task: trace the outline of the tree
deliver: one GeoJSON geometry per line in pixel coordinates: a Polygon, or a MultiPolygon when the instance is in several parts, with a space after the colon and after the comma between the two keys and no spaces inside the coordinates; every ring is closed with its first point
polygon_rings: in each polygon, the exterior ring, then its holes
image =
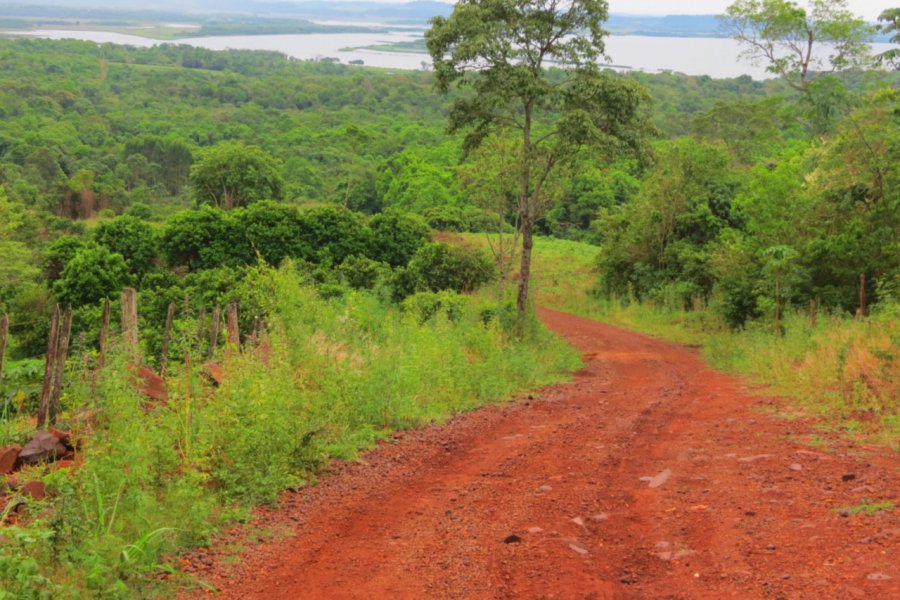
{"type": "Polygon", "coordinates": [[[517,226],[511,235],[507,235],[508,219],[515,216],[517,177],[517,168],[520,163],[520,157],[517,152],[519,146],[515,140],[493,136],[468,156],[468,160],[459,167],[458,174],[462,187],[470,199],[478,206],[493,214],[496,225],[485,234],[499,274],[499,292],[502,297],[517,252],[519,233],[517,226]]]}
{"type": "MultiPolygon", "coordinates": [[[[894,35],[890,38],[890,42],[896,44],[900,44],[900,8],[891,8],[883,11],[879,16],[878,20],[885,23],[878,26],[878,30],[886,34],[893,33],[894,35]]],[[[900,70],[900,48],[892,48],[876,56],[878,63],[884,65],[889,65],[896,70],[900,70]]]]}
{"type": "Polygon", "coordinates": [[[125,259],[119,254],[111,252],[105,247],[94,244],[90,244],[77,251],[63,270],[60,277],[53,285],[54,294],[61,303],[77,307],[95,304],[104,298],[112,296],[131,283],[131,279],[125,259]]]}
{"type": "Polygon", "coordinates": [[[826,73],[863,67],[869,59],[868,41],[873,31],[863,20],[853,15],[846,7],[846,0],[812,0],[808,10],[789,0],[738,0],[727,8],[722,20],[744,49],[743,53],[753,64],[768,63],[767,70],[780,76],[794,89],[806,93],[814,80],[826,73]]]}
{"type": "Polygon", "coordinates": [[[375,261],[381,261],[394,267],[406,265],[420,247],[429,242],[431,237],[429,228],[422,218],[415,215],[390,212],[373,216],[368,222],[372,233],[371,256],[375,261]]]}
{"type": "Polygon", "coordinates": [[[196,201],[201,204],[208,204],[228,210],[262,200],[282,200],[284,183],[277,164],[274,159],[258,147],[236,142],[224,142],[203,151],[190,171],[190,181],[196,201]]]}
{"type": "Polygon", "coordinates": [[[648,96],[638,84],[600,72],[598,61],[603,57],[605,32],[602,25],[608,14],[608,3],[602,0],[573,0],[564,6],[557,0],[461,0],[449,18],[435,17],[425,37],[434,65],[437,89],[446,93],[453,87],[469,88],[473,91],[454,101],[448,127],[451,132],[465,130],[464,151],[472,150],[494,132],[516,132],[519,146],[517,208],[522,240],[517,306],[516,334],[523,334],[527,314],[534,226],[551,201],[545,186],[587,143],[605,147],[609,152],[620,150],[640,151],[644,134],[649,128],[642,108],[648,96]]]}
{"type": "Polygon", "coordinates": [[[124,215],[109,221],[101,222],[92,233],[94,239],[99,245],[104,246],[112,252],[120,254],[125,260],[131,273],[139,278],[153,267],[157,254],[157,236],[152,226],[134,216],[124,215]]]}

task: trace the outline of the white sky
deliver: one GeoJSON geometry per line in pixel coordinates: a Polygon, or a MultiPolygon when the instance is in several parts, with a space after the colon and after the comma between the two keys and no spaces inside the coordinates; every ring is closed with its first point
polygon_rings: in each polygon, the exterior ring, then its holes
{"type": "MultiPolygon", "coordinates": [[[[610,12],[629,14],[667,15],[680,14],[721,14],[731,4],[733,0],[609,0],[610,12]]],[[[883,10],[897,6],[899,0],[848,0],[848,7],[856,15],[861,16],[867,20],[874,22],[883,10]]],[[[378,0],[384,2],[407,2],[411,0],[378,0]]],[[[804,7],[808,4],[805,0],[794,0],[804,7]]],[[[455,0],[441,0],[452,4],[455,0]]]]}
{"type": "MultiPolygon", "coordinates": [[[[731,0],[609,0],[610,12],[638,14],[721,14],[727,6],[731,4],[731,0]]],[[[851,11],[855,14],[874,21],[883,10],[898,5],[898,0],[849,0],[848,5],[851,11]]],[[[803,0],[799,0],[799,4],[803,5],[807,4],[803,0]]]]}

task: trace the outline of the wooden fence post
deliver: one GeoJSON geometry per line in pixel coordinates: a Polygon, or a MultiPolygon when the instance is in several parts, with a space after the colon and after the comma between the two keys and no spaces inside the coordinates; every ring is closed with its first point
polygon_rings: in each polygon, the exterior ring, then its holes
{"type": "Polygon", "coordinates": [[[0,319],[0,388],[2,388],[4,362],[5,352],[9,327],[9,320],[8,315],[4,314],[0,319]]]}
{"type": "Polygon", "coordinates": [[[44,374],[37,421],[37,429],[43,429],[48,419],[50,398],[52,391],[52,387],[55,361],[57,352],[57,338],[59,331],[59,324],[60,314],[58,303],[54,308],[51,319],[50,331],[49,332],[44,374]]]}
{"type": "Polygon", "coordinates": [[[213,311],[210,327],[210,342],[208,352],[208,357],[212,358],[218,342],[219,329],[221,318],[221,310],[219,306],[216,306],[213,311]]]}
{"type": "Polygon", "coordinates": [[[238,317],[238,307],[236,301],[231,301],[227,307],[227,334],[228,332],[227,343],[229,352],[240,352],[240,335],[238,317]]]}
{"type": "Polygon", "coordinates": [[[867,316],[866,296],[866,292],[865,288],[866,278],[864,273],[860,274],[859,281],[859,316],[863,317],[867,316]]]}
{"type": "Polygon", "coordinates": [[[812,329],[815,329],[817,325],[817,303],[815,298],[810,298],[810,306],[809,310],[810,316],[810,325],[812,329]]]}
{"type": "Polygon", "coordinates": [[[164,329],[161,347],[161,353],[159,367],[159,373],[161,376],[165,375],[169,356],[169,349],[171,334],[176,306],[175,302],[171,302],[168,308],[164,329]]]}
{"type": "Polygon", "coordinates": [[[121,328],[123,340],[129,354],[132,360],[136,365],[139,361],[138,338],[137,309],[137,297],[135,288],[125,288],[121,294],[121,328]]]}
{"type": "Polygon", "coordinates": [[[199,357],[201,356],[203,337],[203,326],[206,319],[206,311],[205,307],[201,307],[200,311],[197,318],[197,328],[196,335],[195,354],[199,357]]]}
{"type": "Polygon", "coordinates": [[[99,366],[102,368],[105,364],[106,353],[108,349],[108,341],[110,321],[111,312],[111,308],[109,299],[105,297],[104,301],[101,325],[99,339],[99,366]]]}
{"type": "Polygon", "coordinates": [[[54,425],[60,409],[60,401],[62,385],[70,338],[73,312],[70,304],[66,309],[58,336],[56,356],[54,364],[54,377],[53,386],[48,408],[48,424],[54,425]]]}

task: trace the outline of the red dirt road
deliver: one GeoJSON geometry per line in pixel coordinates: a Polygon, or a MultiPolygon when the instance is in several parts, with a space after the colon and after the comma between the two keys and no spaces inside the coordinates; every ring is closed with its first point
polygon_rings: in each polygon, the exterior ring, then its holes
{"type": "Polygon", "coordinates": [[[705,367],[696,351],[565,314],[543,309],[541,319],[586,354],[586,365],[570,383],[543,390],[533,399],[492,406],[456,418],[447,425],[411,432],[370,452],[362,463],[335,463],[317,486],[286,495],[279,510],[259,512],[256,522],[269,528],[289,525],[294,535],[249,548],[235,565],[223,565],[216,553],[191,557],[199,576],[222,590],[215,597],[234,599],[610,599],[767,598],[804,599],[900,598],[900,509],[842,516],[839,509],[870,502],[900,501],[900,459],[889,450],[852,446],[824,433],[827,445],[810,446],[811,422],[775,416],[776,400],[750,395],[744,382],[705,367]]]}

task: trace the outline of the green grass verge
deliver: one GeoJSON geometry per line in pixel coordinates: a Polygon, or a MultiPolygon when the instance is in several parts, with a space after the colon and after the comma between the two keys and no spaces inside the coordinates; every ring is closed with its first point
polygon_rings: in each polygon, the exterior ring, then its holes
{"type": "MultiPolygon", "coordinates": [[[[147,402],[133,390],[123,357],[113,357],[96,382],[75,376],[65,396],[66,424],[84,444],[80,468],[52,470],[40,466],[18,475],[22,480],[43,479],[52,496],[44,501],[23,500],[27,507],[15,525],[0,529],[0,599],[63,598],[143,598],[162,593],[172,585],[159,578],[174,569],[167,563],[179,550],[207,543],[218,528],[247,516],[252,505],[274,502],[285,488],[304,484],[329,457],[352,458],[393,431],[444,420],[457,413],[511,397],[515,393],[565,379],[581,362],[572,349],[535,323],[524,341],[513,340],[504,332],[504,309],[472,298],[452,298],[452,312],[441,311],[426,321],[418,310],[402,310],[370,294],[347,290],[338,297],[324,299],[287,265],[278,271],[262,271],[248,285],[267,312],[268,334],[263,347],[222,358],[224,377],[219,386],[212,385],[197,365],[198,359],[170,367],[168,403],[147,402]]],[[[0,445],[21,440],[29,427],[5,427],[0,445]]],[[[195,329],[187,326],[174,343],[190,349],[195,329]]]]}

